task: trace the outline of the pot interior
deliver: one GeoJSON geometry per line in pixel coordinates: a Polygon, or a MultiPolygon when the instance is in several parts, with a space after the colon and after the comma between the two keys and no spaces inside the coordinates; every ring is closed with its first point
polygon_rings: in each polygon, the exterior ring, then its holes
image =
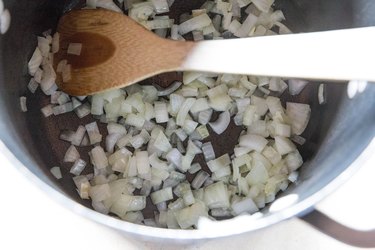
{"type": "MultiPolygon", "coordinates": [[[[40,109],[49,103],[49,99],[38,90],[34,96],[25,88],[30,78],[27,73],[27,61],[31,56],[36,45],[36,36],[49,29],[54,29],[60,16],[66,11],[82,4],[80,0],[64,1],[54,1],[40,0],[19,2],[14,0],[4,1],[12,16],[12,25],[7,34],[1,37],[1,59],[0,63],[1,75],[1,126],[0,137],[13,154],[32,172],[48,184],[85,206],[91,207],[90,201],[79,199],[69,170],[72,164],[67,164],[62,161],[69,144],[58,139],[60,131],[65,129],[76,130],[79,124],[85,124],[95,120],[91,117],[86,117],[80,121],[73,112],[59,116],[46,118],[41,114],[40,109]],[[21,113],[18,108],[19,96],[27,96],[29,112],[21,113]],[[49,171],[52,166],[61,166],[63,176],[62,180],[56,180],[49,171]]],[[[286,193],[298,193],[300,202],[318,191],[345,170],[366,145],[374,134],[374,118],[371,108],[375,103],[375,86],[369,86],[366,93],[352,100],[346,98],[346,85],[339,83],[326,85],[327,103],[323,105],[318,105],[317,89],[320,82],[314,82],[305,88],[300,95],[293,97],[286,94],[282,96],[283,100],[310,104],[312,109],[311,121],[303,135],[308,142],[299,148],[306,163],[301,169],[299,185],[290,185],[286,193]],[[370,111],[370,116],[360,115],[370,111]]],[[[286,17],[286,24],[293,32],[306,32],[375,25],[375,19],[370,10],[375,11],[375,3],[371,1],[326,0],[277,0],[274,7],[283,11],[286,17]]],[[[234,135],[237,131],[232,123],[233,129],[219,138],[211,138],[218,156],[225,152],[231,152],[237,139],[234,135]]],[[[200,0],[192,1],[176,0],[171,9],[170,16],[176,19],[183,13],[198,8],[204,1],[200,0]]],[[[146,80],[145,83],[156,83],[162,85],[182,78],[180,73],[168,73],[146,80]]],[[[98,123],[103,135],[106,131],[106,125],[98,123]]],[[[87,156],[88,148],[81,149],[81,156],[87,156]]],[[[145,218],[154,216],[150,209],[145,218]]],[[[89,173],[91,169],[87,166],[84,173],[89,173]]]]}

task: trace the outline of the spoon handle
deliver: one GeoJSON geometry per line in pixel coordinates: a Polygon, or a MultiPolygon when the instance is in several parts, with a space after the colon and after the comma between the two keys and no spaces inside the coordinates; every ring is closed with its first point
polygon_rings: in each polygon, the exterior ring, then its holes
{"type": "Polygon", "coordinates": [[[185,60],[182,66],[182,70],[231,73],[236,74],[245,74],[288,77],[333,80],[362,80],[375,81],[375,70],[373,63],[375,56],[375,26],[374,27],[360,28],[308,33],[248,38],[239,39],[204,41],[195,45],[185,60]]]}

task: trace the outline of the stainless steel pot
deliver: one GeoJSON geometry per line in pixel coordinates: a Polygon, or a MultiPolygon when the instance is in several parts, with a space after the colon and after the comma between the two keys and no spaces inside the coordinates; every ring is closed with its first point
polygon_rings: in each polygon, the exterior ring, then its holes
{"type": "MultiPolygon", "coordinates": [[[[49,101],[39,93],[35,96],[30,96],[25,88],[29,79],[26,63],[30,57],[36,44],[36,35],[55,26],[62,13],[80,4],[80,0],[64,1],[41,0],[27,1],[4,0],[4,5],[11,11],[12,21],[10,30],[0,38],[0,138],[5,146],[4,152],[17,167],[65,206],[95,221],[136,237],[186,242],[195,240],[228,236],[260,229],[294,216],[303,216],[308,221],[323,229],[321,222],[327,222],[329,218],[324,218],[317,212],[310,213],[315,204],[346,180],[355,170],[356,166],[350,165],[364,149],[375,135],[375,84],[369,84],[364,92],[357,94],[352,100],[346,96],[346,87],[340,84],[327,85],[327,104],[319,105],[317,99],[317,84],[313,84],[306,88],[301,95],[293,100],[308,102],[312,108],[312,118],[305,134],[309,142],[301,148],[302,154],[306,161],[301,170],[299,185],[293,185],[282,195],[284,202],[279,209],[265,208],[264,215],[257,218],[246,216],[219,222],[209,223],[197,230],[174,230],[154,228],[133,224],[100,214],[90,209],[90,204],[81,201],[76,193],[71,178],[67,175],[67,165],[63,173],[66,177],[58,181],[51,176],[49,169],[57,163],[62,165],[62,157],[68,145],[57,140],[60,129],[75,129],[80,121],[69,115],[60,116],[55,119],[45,119],[38,110],[49,101]],[[19,112],[19,96],[28,95],[29,113],[19,112]]],[[[294,32],[305,32],[375,25],[375,2],[371,0],[277,0],[274,8],[284,10],[288,25],[294,32]]],[[[171,15],[176,18],[182,13],[197,7],[204,1],[177,1],[171,11],[171,15]]],[[[368,240],[369,234],[360,234],[356,239],[342,239],[348,243],[366,246],[375,245],[374,237],[368,240]]],[[[152,79],[148,81],[159,81],[178,77],[178,73],[152,79]]],[[[284,99],[292,99],[285,95],[284,99]]],[[[226,149],[224,144],[221,149],[226,149]]]]}

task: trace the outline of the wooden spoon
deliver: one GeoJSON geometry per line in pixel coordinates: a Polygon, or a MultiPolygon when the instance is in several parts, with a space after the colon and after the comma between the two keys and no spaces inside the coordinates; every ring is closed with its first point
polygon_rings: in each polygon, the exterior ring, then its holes
{"type": "Polygon", "coordinates": [[[60,19],[57,30],[60,34],[60,51],[54,55],[54,68],[61,60],[66,59],[71,66],[71,78],[64,83],[60,73],[57,77],[57,84],[65,92],[74,95],[87,95],[115,88],[124,87],[160,73],[175,71],[197,71],[240,74],[336,80],[370,80],[375,81],[375,71],[370,63],[375,57],[375,27],[311,33],[236,39],[217,40],[198,42],[186,42],[163,39],[149,31],[125,15],[102,9],[95,10],[77,10],[67,13],[60,19]],[[82,43],[81,55],[66,54],[69,43],[82,43]]]}

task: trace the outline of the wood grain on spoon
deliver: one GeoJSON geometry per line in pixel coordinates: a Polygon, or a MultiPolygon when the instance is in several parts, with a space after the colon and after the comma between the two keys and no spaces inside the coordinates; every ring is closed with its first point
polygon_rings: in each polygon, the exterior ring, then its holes
{"type": "Polygon", "coordinates": [[[61,60],[66,59],[71,66],[71,80],[63,82],[60,73],[57,77],[57,85],[65,92],[74,95],[87,95],[115,88],[124,87],[152,76],[159,73],[179,70],[186,56],[195,44],[191,42],[180,42],[161,38],[146,29],[125,15],[106,10],[100,9],[96,10],[79,10],[69,12],[60,19],[57,30],[60,34],[60,51],[54,55],[54,63],[55,69],[61,60]],[[80,56],[67,54],[68,43],[82,43],[82,49],[80,56]]]}

